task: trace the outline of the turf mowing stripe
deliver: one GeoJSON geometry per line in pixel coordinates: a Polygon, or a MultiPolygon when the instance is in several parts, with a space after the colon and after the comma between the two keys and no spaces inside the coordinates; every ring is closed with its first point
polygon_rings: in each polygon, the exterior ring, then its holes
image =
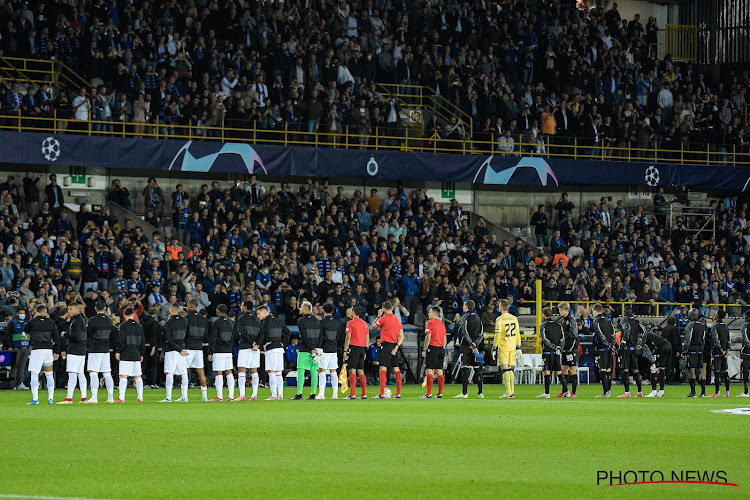
{"type": "Polygon", "coordinates": [[[87,498],[83,497],[70,497],[50,496],[28,495],[4,494],[0,494],[0,498],[17,499],[26,499],[49,500],[114,500],[112,499],[87,498]]]}

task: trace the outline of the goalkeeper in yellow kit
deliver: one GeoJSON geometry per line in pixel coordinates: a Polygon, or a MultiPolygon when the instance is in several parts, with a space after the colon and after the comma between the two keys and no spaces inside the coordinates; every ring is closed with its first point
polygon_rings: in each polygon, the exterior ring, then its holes
{"type": "Polygon", "coordinates": [[[514,377],[513,368],[517,359],[521,358],[520,335],[520,330],[517,318],[509,313],[509,301],[504,299],[499,301],[499,306],[501,314],[497,319],[495,325],[495,334],[493,344],[493,350],[495,351],[497,362],[500,367],[506,391],[500,398],[514,398],[514,377]]]}

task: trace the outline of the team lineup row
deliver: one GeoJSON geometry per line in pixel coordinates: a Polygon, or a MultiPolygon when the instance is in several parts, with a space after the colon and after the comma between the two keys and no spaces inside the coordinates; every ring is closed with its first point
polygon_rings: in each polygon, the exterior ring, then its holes
{"type": "MultiPolygon", "coordinates": [[[[272,395],[267,400],[283,400],[283,350],[291,335],[287,326],[262,306],[252,311],[252,303],[244,303],[235,322],[228,318],[226,306],[217,307],[217,318],[211,323],[197,311],[197,303],[191,300],[185,313],[177,304],[170,307],[170,316],[161,329],[167,395],[161,402],[171,402],[175,375],[181,376],[181,397],[175,401],[187,402],[189,368],[197,372],[203,400],[208,401],[203,348],[207,344],[207,360],[211,362],[217,394],[211,401],[223,401],[225,379],[230,401],[257,400],[262,353],[272,395]],[[235,398],[234,356],[236,346],[239,397],[235,398]],[[245,393],[248,372],[251,378],[252,394],[248,399],[245,393]]],[[[119,365],[119,397],[115,399],[109,352],[113,325],[103,302],[96,304],[97,314],[87,322],[76,305],[69,306],[69,331],[61,335],[45,306],[37,306],[35,316],[26,327],[31,349],[29,364],[33,405],[38,404],[39,374],[45,373],[50,405],[54,402],[53,362],[63,353],[68,374],[67,397],[58,404],[70,404],[77,384],[84,403],[98,403],[99,373],[103,376],[109,403],[124,403],[129,377],[133,377],[139,403],[143,401],[142,363],[146,348],[144,332],[133,309],[125,307],[124,320],[116,329],[114,352],[119,365]],[[90,374],[91,398],[87,398],[86,370],[90,374]]],[[[370,327],[360,316],[364,313],[355,305],[347,311],[347,320],[340,322],[332,317],[333,309],[326,304],[322,320],[312,315],[313,307],[307,300],[300,305],[297,379],[304,382],[306,370],[311,375],[311,399],[324,399],[329,375],[333,393],[331,398],[337,399],[339,381],[351,389],[346,399],[354,399],[358,380],[362,399],[367,399],[364,366],[370,330],[380,330],[379,378],[380,392],[375,398],[391,397],[386,385],[389,367],[396,378],[396,399],[401,397],[402,378],[397,355],[404,338],[402,324],[393,311],[393,304],[387,301],[370,327]],[[344,337],[343,358],[349,369],[338,376],[338,342],[344,337]]],[[[664,393],[664,370],[671,355],[670,343],[643,326],[627,307],[619,322],[619,334],[599,303],[592,307],[595,352],[603,391],[599,398],[609,397],[615,360],[625,391],[620,397],[630,397],[630,375],[638,387],[637,397],[643,397],[637,357],[643,355],[650,361],[652,392],[645,397],[661,397],[664,393]]],[[[728,398],[727,358],[729,350],[729,333],[720,310],[715,318],[699,318],[699,311],[692,309],[683,344],[693,398],[697,379],[705,396],[705,370],[713,365],[717,398],[721,379],[725,384],[728,398]]],[[[553,321],[551,308],[544,309],[540,331],[543,352],[545,392],[538,398],[549,398],[552,372],[556,373],[563,388],[556,397],[576,398],[579,337],[567,303],[559,304],[560,320],[553,321]]],[[[484,329],[471,300],[467,300],[459,323],[460,355],[463,390],[456,398],[467,398],[469,379],[475,375],[479,397],[483,397],[484,329]]],[[[497,361],[506,389],[501,398],[515,398],[513,369],[521,353],[518,320],[508,312],[509,304],[505,300],[499,302],[501,314],[496,321],[491,356],[497,361]]],[[[427,393],[421,398],[431,398],[435,374],[438,382],[437,398],[443,397],[446,332],[439,307],[429,309],[429,321],[425,327],[424,351],[427,393]]],[[[742,328],[742,367],[745,390],[739,397],[748,397],[748,373],[750,369],[750,341],[747,321],[742,328]]],[[[295,399],[302,399],[303,383],[298,383],[295,399]]]]}

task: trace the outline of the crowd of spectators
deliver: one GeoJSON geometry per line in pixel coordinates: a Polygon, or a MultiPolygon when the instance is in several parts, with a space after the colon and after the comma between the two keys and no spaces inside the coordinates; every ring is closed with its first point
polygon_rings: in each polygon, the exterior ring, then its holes
{"type": "Polygon", "coordinates": [[[590,155],[619,156],[613,148],[711,150],[719,162],[732,152],[747,152],[748,142],[744,117],[750,72],[731,72],[713,82],[711,68],[673,61],[669,54],[657,58],[659,20],[622,19],[615,2],[606,11],[599,0],[590,6],[585,2],[457,1],[335,2],[327,0],[272,2],[190,0],[161,2],[103,0],[2,2],[1,51],[6,55],[62,61],[92,84],[76,92],[42,86],[25,94],[15,84],[3,89],[1,114],[36,116],[76,117],[73,126],[85,128],[89,118],[109,123],[92,125],[93,132],[108,132],[129,122],[128,133],[139,135],[159,121],[161,136],[176,134],[188,123],[199,127],[194,136],[220,134],[206,127],[225,125],[236,129],[229,137],[250,138],[249,129],[336,132],[401,136],[400,105],[393,96],[381,94],[373,83],[397,84],[402,94],[410,92],[406,85],[425,85],[472,117],[473,130],[467,130],[467,120],[426,119],[428,137],[463,139],[471,132],[475,147],[490,148],[479,141],[494,141],[500,151],[517,152],[519,140],[544,154],[545,145],[569,146],[575,136],[590,155]]]}

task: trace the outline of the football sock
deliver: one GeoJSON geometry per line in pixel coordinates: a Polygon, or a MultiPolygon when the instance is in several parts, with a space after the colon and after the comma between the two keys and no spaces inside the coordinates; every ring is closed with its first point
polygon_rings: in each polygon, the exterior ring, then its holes
{"type": "Polygon", "coordinates": [[[223,375],[219,374],[215,375],[215,384],[217,395],[218,398],[223,399],[223,375]]]}
{"type": "Polygon", "coordinates": [[[188,398],[189,380],[189,376],[186,374],[181,376],[181,394],[182,398],[186,399],[188,398]]]}
{"type": "Polygon", "coordinates": [[[364,374],[360,374],[362,375],[359,375],[359,381],[361,388],[361,394],[362,396],[366,396],[366,392],[367,382],[366,377],[364,374]]]}
{"type": "Polygon", "coordinates": [[[166,398],[167,400],[171,400],[172,399],[172,395],[174,379],[174,375],[169,373],[167,373],[165,377],[166,398]]]}
{"type": "Polygon", "coordinates": [[[383,370],[382,370],[380,371],[379,372],[379,379],[380,391],[379,395],[383,397],[385,390],[387,382],[387,371],[383,370]]]}
{"type": "Polygon", "coordinates": [[[579,376],[576,372],[576,374],[570,374],[569,377],[572,377],[572,394],[576,394],[577,389],[579,380],[579,376]]]}
{"type": "Polygon", "coordinates": [[[401,394],[402,380],[402,374],[400,370],[399,371],[395,373],[397,391],[396,392],[397,396],[401,394]]]}
{"type": "Polygon", "coordinates": [[[634,378],[637,386],[638,393],[641,393],[642,391],[642,382],[641,377],[639,372],[637,372],[634,374],[634,378]]]}
{"type": "MultiPolygon", "coordinates": [[[[600,380],[604,395],[607,391],[607,379],[606,372],[600,372],[600,380]]],[[[546,382],[546,376],[545,378],[545,384],[546,382]]]]}
{"type": "Polygon", "coordinates": [[[110,371],[103,374],[103,375],[108,396],[108,400],[113,400],[114,386],[114,381],[110,371]]]}
{"type": "Polygon", "coordinates": [[[229,373],[226,377],[228,386],[228,395],[230,399],[234,399],[235,387],[235,381],[233,373],[229,373]]]}
{"type": "Polygon", "coordinates": [[[141,377],[137,377],[135,383],[136,384],[137,398],[139,400],[143,400],[143,389],[144,383],[143,385],[143,380],[141,377]]]}
{"type": "Polygon", "coordinates": [[[462,378],[463,392],[462,392],[465,396],[468,392],[468,388],[469,378],[470,369],[467,367],[463,367],[462,370],[463,376],[462,378]]]}
{"type": "Polygon", "coordinates": [[[280,371],[275,373],[276,379],[276,380],[277,397],[282,398],[283,398],[283,392],[284,380],[282,375],[280,371]]]}
{"type": "Polygon", "coordinates": [[[611,390],[612,384],[612,376],[611,372],[607,372],[606,376],[607,382],[607,392],[608,394],[611,390]]]}
{"type": "Polygon", "coordinates": [[[205,386],[201,386],[201,391],[202,397],[207,397],[207,387],[205,386]]]}
{"type": "Polygon", "coordinates": [[[664,370],[659,370],[658,375],[659,389],[664,392],[666,379],[666,374],[664,370]]]}
{"type": "Polygon", "coordinates": [[[720,393],[721,378],[715,374],[714,379],[715,393],[720,393]]]}
{"type": "Polygon", "coordinates": [[[432,395],[432,391],[434,379],[434,375],[430,374],[426,375],[427,389],[426,395],[432,395]]]}
{"type": "Polygon", "coordinates": [[[724,384],[725,382],[725,388],[726,392],[729,392],[729,388],[730,386],[728,374],[729,373],[725,372],[723,374],[724,384]]]}
{"type": "Polygon", "coordinates": [[[506,371],[503,375],[503,380],[505,387],[505,394],[508,395],[512,393],[511,381],[510,377],[514,376],[508,371],[506,371]]]}
{"type": "Polygon", "coordinates": [[[252,395],[252,397],[257,397],[257,395],[259,384],[259,377],[257,373],[251,373],[252,395]]]}
{"type": "Polygon", "coordinates": [[[76,373],[70,372],[68,374],[67,390],[67,394],[66,399],[72,399],[78,378],[76,373]]]}
{"type": "Polygon", "coordinates": [[[691,389],[691,394],[695,394],[696,392],[696,384],[695,379],[691,378],[689,381],[691,389]]]}
{"type": "Polygon", "coordinates": [[[545,387],[544,392],[545,394],[549,394],[551,382],[551,375],[544,375],[544,385],[545,387]]]}
{"type": "Polygon", "coordinates": [[[622,383],[624,387],[625,393],[629,393],[630,391],[630,385],[629,376],[626,370],[623,370],[623,372],[621,375],[622,383]]]}
{"type": "Polygon", "coordinates": [[[349,376],[350,396],[350,397],[354,397],[355,395],[355,390],[357,382],[357,378],[355,374],[350,374],[349,376]]]}
{"type": "Polygon", "coordinates": [[[272,372],[268,374],[269,378],[269,387],[271,391],[271,395],[272,399],[277,397],[276,386],[276,381],[275,376],[272,372]]]}
{"type": "Polygon", "coordinates": [[[241,371],[238,375],[238,382],[239,396],[244,398],[245,394],[246,374],[246,373],[241,371]]]}
{"type": "Polygon", "coordinates": [[[119,388],[118,386],[119,392],[119,399],[123,400],[124,402],[125,398],[125,394],[127,387],[127,378],[121,378],[123,377],[119,378],[119,388]]]}
{"type": "Polygon", "coordinates": [[[445,380],[445,376],[443,375],[439,375],[438,378],[438,394],[442,396],[445,380]]]}
{"type": "Polygon", "coordinates": [[[478,388],[478,394],[482,394],[483,392],[483,365],[479,365],[475,370],[476,381],[478,388]]]}
{"type": "MultiPolygon", "coordinates": [[[[320,396],[324,397],[325,395],[325,391],[327,380],[327,373],[323,372],[319,374],[318,379],[318,396],[320,396]]],[[[334,394],[335,396],[335,391],[334,394]]]]}
{"type": "Polygon", "coordinates": [[[657,386],[657,382],[658,374],[656,374],[652,373],[650,377],[651,387],[652,387],[652,391],[656,391],[657,386]]]}
{"type": "Polygon", "coordinates": [[[566,374],[562,374],[559,377],[561,382],[562,388],[562,392],[567,394],[568,390],[568,377],[566,374]]]}
{"type": "MultiPolygon", "coordinates": [[[[336,372],[332,372],[334,373],[330,373],[330,377],[332,389],[332,397],[338,397],[338,377],[336,372]]],[[[323,377],[324,384],[323,388],[325,388],[325,377],[323,377]]]]}
{"type": "Polygon", "coordinates": [[[87,398],[87,381],[86,377],[84,373],[79,373],[78,375],[79,387],[82,399],[87,398]]]}
{"type": "Polygon", "coordinates": [[[32,396],[32,400],[38,401],[38,397],[39,381],[38,373],[31,372],[30,389],[31,387],[32,396]]]}
{"type": "Polygon", "coordinates": [[[701,395],[704,396],[705,394],[706,384],[706,380],[704,379],[699,380],[699,381],[701,388],[701,395]]]}
{"type": "Polygon", "coordinates": [[[98,399],[99,382],[98,373],[94,372],[90,372],[91,392],[92,390],[91,401],[97,401],[98,399]]]}
{"type": "Polygon", "coordinates": [[[54,398],[55,383],[54,382],[53,372],[49,372],[45,371],[46,382],[47,384],[48,396],[49,400],[54,398]]]}

